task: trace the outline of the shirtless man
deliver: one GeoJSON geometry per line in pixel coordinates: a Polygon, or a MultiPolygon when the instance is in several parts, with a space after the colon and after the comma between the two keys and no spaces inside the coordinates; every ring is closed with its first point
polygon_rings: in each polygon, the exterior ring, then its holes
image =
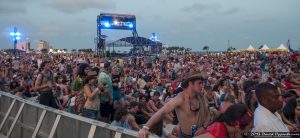
{"type": "Polygon", "coordinates": [[[184,91],[180,93],[174,98],[166,104],[152,116],[139,132],[138,135],[139,138],[146,138],[149,133],[149,129],[153,127],[165,117],[169,113],[175,110],[179,121],[179,133],[175,134],[180,137],[190,137],[195,134],[192,134],[191,126],[196,125],[200,133],[202,127],[208,123],[209,117],[209,112],[207,103],[202,93],[204,82],[204,76],[203,78],[200,72],[194,73],[182,82],[182,86],[184,89],[184,91]]]}

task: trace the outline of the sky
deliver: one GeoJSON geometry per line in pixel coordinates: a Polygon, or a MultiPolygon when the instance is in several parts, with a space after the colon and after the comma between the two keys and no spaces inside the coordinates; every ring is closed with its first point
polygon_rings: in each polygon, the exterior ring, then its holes
{"type": "MultiPolygon", "coordinates": [[[[267,44],[271,48],[276,48],[282,43],[286,44],[289,38],[292,48],[297,49],[300,47],[300,0],[0,0],[0,48],[13,48],[12,36],[9,33],[13,31],[13,27],[17,27],[18,31],[22,33],[21,39],[24,41],[27,37],[31,42],[32,48],[36,48],[39,40],[43,40],[47,41],[55,48],[66,48],[70,50],[74,48],[78,49],[83,48],[95,48],[94,40],[97,30],[96,17],[101,13],[110,13],[131,14],[136,15],[137,25],[137,31],[140,36],[149,38],[154,32],[162,43],[171,46],[182,46],[188,48],[192,48],[193,52],[202,50],[203,46],[208,45],[212,51],[225,50],[230,46],[239,49],[245,49],[251,44],[256,48],[263,44],[267,44]]],[[[111,42],[125,37],[132,36],[131,31],[117,30],[105,30],[101,33],[108,36],[107,41],[111,42]]]]}

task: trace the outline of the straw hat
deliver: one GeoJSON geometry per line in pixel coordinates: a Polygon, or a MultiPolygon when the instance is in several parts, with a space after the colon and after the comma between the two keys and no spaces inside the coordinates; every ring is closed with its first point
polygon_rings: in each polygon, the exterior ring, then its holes
{"type": "Polygon", "coordinates": [[[88,72],[87,76],[97,76],[97,72],[95,71],[92,71],[88,72]]]}
{"type": "Polygon", "coordinates": [[[95,79],[97,79],[96,75],[97,77],[97,72],[95,71],[92,71],[88,72],[88,74],[85,80],[85,84],[87,84],[90,80],[95,79]]]}
{"type": "Polygon", "coordinates": [[[192,80],[202,80],[203,82],[207,80],[206,74],[205,76],[204,73],[202,73],[198,71],[195,71],[197,72],[193,72],[190,76],[187,76],[187,77],[183,79],[182,84],[182,86],[186,88],[187,86],[188,88],[188,82],[192,80]]]}

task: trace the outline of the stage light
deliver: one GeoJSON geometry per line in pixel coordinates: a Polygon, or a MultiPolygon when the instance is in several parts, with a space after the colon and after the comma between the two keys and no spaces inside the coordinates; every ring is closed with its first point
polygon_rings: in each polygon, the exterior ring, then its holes
{"type": "Polygon", "coordinates": [[[9,34],[12,36],[13,36],[14,48],[14,55],[16,59],[16,51],[17,41],[21,39],[20,38],[21,33],[17,31],[17,29],[18,28],[14,27],[14,31],[9,34]]]}
{"type": "Polygon", "coordinates": [[[119,22],[118,21],[114,21],[114,25],[118,25],[119,22]]]}
{"type": "Polygon", "coordinates": [[[129,26],[128,24],[129,28],[133,28],[133,24],[129,24],[129,26]]]}
{"type": "Polygon", "coordinates": [[[109,26],[110,28],[110,24],[108,23],[104,23],[104,26],[108,28],[109,26]]]}

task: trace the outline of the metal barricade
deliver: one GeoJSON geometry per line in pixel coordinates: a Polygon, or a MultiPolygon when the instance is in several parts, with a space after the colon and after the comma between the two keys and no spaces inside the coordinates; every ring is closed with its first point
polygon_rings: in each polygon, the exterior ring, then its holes
{"type": "MultiPolygon", "coordinates": [[[[0,138],[4,137],[15,138],[47,138],[45,137],[54,138],[94,138],[132,138],[137,137],[137,132],[130,130],[117,127],[111,125],[106,123],[95,120],[90,119],[83,117],[59,110],[54,109],[28,100],[23,99],[5,92],[0,91],[0,138]]],[[[151,135],[150,138],[153,138],[157,136],[151,135]]]]}

